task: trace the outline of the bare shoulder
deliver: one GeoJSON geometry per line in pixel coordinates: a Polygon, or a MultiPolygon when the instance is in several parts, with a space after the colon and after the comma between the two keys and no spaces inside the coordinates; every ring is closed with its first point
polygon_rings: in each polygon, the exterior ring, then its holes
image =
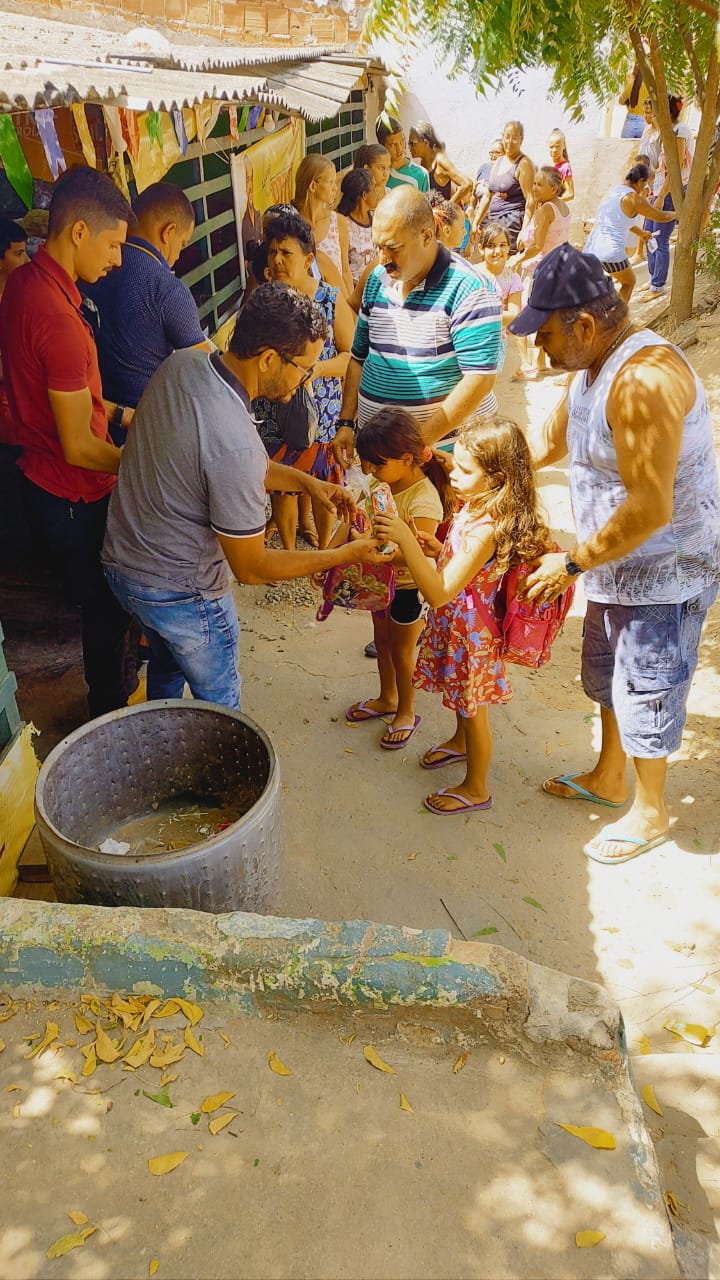
{"type": "Polygon", "coordinates": [[[696,393],[694,375],[688,363],[676,349],[669,345],[659,344],[645,347],[633,354],[623,365],[614,379],[608,398],[608,414],[642,414],[644,405],[649,415],[663,403],[669,402],[682,408],[685,413],[689,412],[695,400],[696,393]]]}

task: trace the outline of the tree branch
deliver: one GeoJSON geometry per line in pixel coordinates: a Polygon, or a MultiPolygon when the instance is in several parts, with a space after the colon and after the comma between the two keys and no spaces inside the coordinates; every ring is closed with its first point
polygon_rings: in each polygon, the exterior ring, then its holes
{"type": "Polygon", "coordinates": [[[703,110],[705,97],[705,81],[697,56],[695,45],[691,35],[685,26],[681,26],[681,33],[683,44],[685,48],[692,71],[695,84],[695,88],[701,111],[703,110]]]}
{"type": "Polygon", "coordinates": [[[703,14],[710,17],[717,22],[719,15],[718,7],[707,3],[704,0],[681,0],[681,2],[703,14]]]}

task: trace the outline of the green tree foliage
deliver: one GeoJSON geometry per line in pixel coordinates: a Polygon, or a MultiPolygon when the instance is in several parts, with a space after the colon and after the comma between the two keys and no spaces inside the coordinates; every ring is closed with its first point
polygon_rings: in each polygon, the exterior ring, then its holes
{"type": "Polygon", "coordinates": [[[711,149],[720,108],[720,85],[716,33],[717,8],[704,0],[466,0],[373,0],[366,21],[366,36],[389,36],[407,50],[429,41],[454,62],[454,71],[467,71],[480,92],[488,92],[524,69],[543,67],[552,75],[552,86],[574,118],[580,119],[589,100],[615,100],[633,60],[638,63],[651,93],[664,144],[674,204],[680,215],[670,317],[677,323],[689,315],[701,221],[720,177],[720,146],[711,149]],[[668,92],[695,98],[702,112],[692,175],[684,196],[667,101],[668,92]]]}

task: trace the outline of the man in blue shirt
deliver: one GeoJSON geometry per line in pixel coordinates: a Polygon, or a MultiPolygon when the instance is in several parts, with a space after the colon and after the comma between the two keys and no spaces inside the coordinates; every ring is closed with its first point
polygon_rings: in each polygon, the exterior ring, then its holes
{"type": "Polygon", "coordinates": [[[86,291],[100,316],[96,336],[104,399],[109,402],[108,413],[118,443],[122,443],[136,406],[150,378],[166,358],[175,350],[198,346],[212,350],[201,329],[196,304],[188,287],[171,270],[192,236],[195,224],[194,208],[180,188],[165,182],[151,185],[140,194],[132,205],[138,225],[123,247],[122,265],[86,291]]]}

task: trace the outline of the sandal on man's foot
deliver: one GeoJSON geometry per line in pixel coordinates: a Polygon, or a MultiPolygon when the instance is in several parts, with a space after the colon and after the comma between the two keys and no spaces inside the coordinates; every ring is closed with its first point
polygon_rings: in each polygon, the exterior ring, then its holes
{"type": "Polygon", "coordinates": [[[601,797],[580,785],[576,780],[576,776],[568,774],[547,779],[542,785],[542,790],[547,794],[559,799],[580,799],[608,807],[622,807],[627,801],[614,802],[601,797]],[[573,794],[566,796],[550,789],[554,785],[566,786],[573,794]]]}
{"type": "Polygon", "coordinates": [[[454,792],[447,789],[443,789],[429,795],[423,800],[424,807],[431,812],[440,816],[448,816],[460,814],[467,814],[472,812],[491,809],[493,803],[491,795],[485,802],[474,803],[459,793],[454,792]],[[433,801],[442,798],[449,798],[458,802],[457,806],[449,809],[436,805],[433,801]]]}
{"type": "Polygon", "coordinates": [[[606,865],[622,864],[652,850],[670,839],[669,831],[648,840],[626,836],[615,836],[611,834],[611,827],[607,826],[595,837],[584,846],[584,851],[587,856],[596,862],[606,865]],[[615,855],[602,852],[603,847],[614,846],[624,847],[626,851],[615,855]]]}
{"type": "Polygon", "coordinates": [[[409,726],[388,727],[380,740],[380,747],[386,750],[399,750],[405,747],[418,727],[421,722],[421,717],[415,714],[413,725],[409,726]]]}

